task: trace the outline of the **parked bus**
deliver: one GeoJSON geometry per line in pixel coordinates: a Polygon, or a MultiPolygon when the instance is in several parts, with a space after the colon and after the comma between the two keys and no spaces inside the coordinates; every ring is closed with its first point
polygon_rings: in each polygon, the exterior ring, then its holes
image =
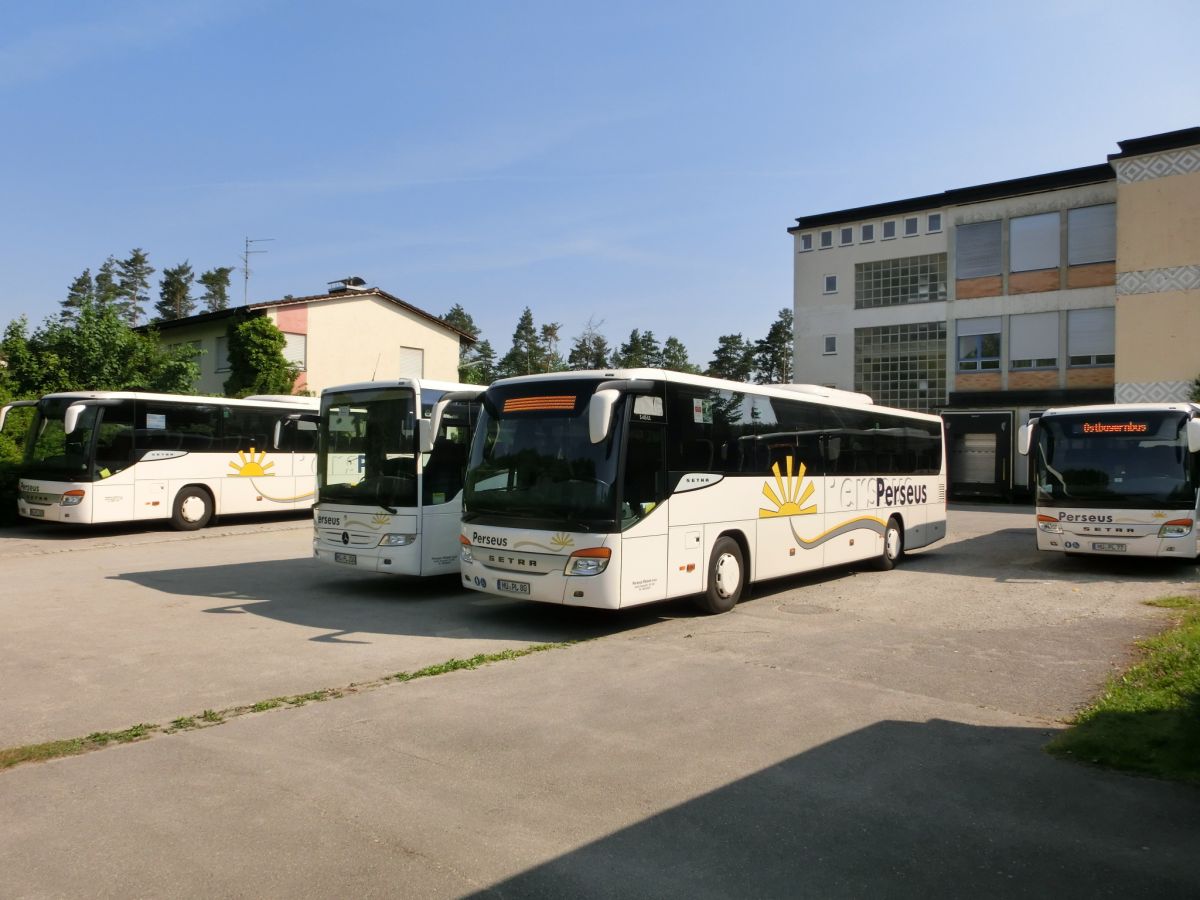
{"type": "Polygon", "coordinates": [[[480,591],[553,603],[614,609],[695,594],[702,609],[715,613],[731,610],[750,582],[871,559],[890,569],[907,549],[927,546],[946,536],[945,471],[942,422],[937,416],[876,407],[866,395],[802,385],[758,386],[658,370],[562,373],[499,380],[487,390],[467,472],[460,554],[463,584],[480,591]]]}
{"type": "Polygon", "coordinates": [[[316,426],[289,418],[292,414],[317,412],[316,398],[263,396],[239,399],[132,392],[72,392],[47,395],[36,401],[17,401],[0,409],[0,429],[13,407],[35,407],[19,479],[18,510],[22,517],[50,521],[91,524],[167,519],[180,531],[205,527],[216,515],[299,510],[312,506],[315,486],[316,426]]]}
{"type": "Polygon", "coordinates": [[[318,505],[314,512],[314,555],[325,562],[375,572],[412,575],[432,575],[456,572],[463,478],[473,426],[478,416],[480,386],[414,379],[353,384],[325,389],[321,395],[320,442],[318,461],[318,505]],[[441,408],[438,423],[430,422],[435,403],[441,408]]]}
{"type": "Polygon", "coordinates": [[[1102,405],[1048,410],[1019,431],[1019,452],[1034,455],[1037,546],[1041,550],[1084,554],[1197,558],[1199,551],[1196,525],[1200,512],[1200,405],[1191,403],[1102,405]]]}

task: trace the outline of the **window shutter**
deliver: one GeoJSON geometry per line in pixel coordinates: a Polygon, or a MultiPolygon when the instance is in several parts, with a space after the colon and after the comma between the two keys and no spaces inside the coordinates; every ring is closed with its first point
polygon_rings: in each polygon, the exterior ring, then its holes
{"type": "Polygon", "coordinates": [[[419,378],[424,376],[423,365],[423,350],[419,348],[401,347],[400,352],[398,377],[419,378]]]}
{"type": "Polygon", "coordinates": [[[985,317],[962,319],[958,319],[956,323],[958,337],[963,337],[990,334],[999,334],[1001,330],[1001,316],[985,317]]]}
{"type": "Polygon", "coordinates": [[[1068,264],[1078,265],[1115,260],[1115,204],[1108,204],[1068,210],[1068,264]]]}
{"type": "Polygon", "coordinates": [[[1055,212],[1045,214],[1015,218],[1010,221],[1010,249],[1011,271],[1018,272],[1058,268],[1060,256],[1060,215],[1055,212]]]}
{"type": "Polygon", "coordinates": [[[1010,318],[1009,358],[1018,360],[1053,359],[1058,357],[1059,314],[1055,312],[1015,315],[1010,318]]]}
{"type": "Polygon", "coordinates": [[[306,340],[307,336],[303,334],[285,333],[285,346],[283,350],[283,355],[288,362],[302,371],[306,370],[306,340]]]}
{"type": "Polygon", "coordinates": [[[1068,311],[1068,355],[1075,356],[1109,355],[1114,353],[1114,308],[1100,308],[1068,311]]]}
{"type": "Polygon", "coordinates": [[[960,280],[1001,274],[1001,221],[992,221],[958,226],[956,232],[956,275],[960,280]]]}

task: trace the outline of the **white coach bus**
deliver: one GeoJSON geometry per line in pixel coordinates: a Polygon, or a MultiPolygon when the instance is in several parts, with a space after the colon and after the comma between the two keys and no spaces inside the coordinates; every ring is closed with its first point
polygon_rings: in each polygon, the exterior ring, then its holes
{"type": "Polygon", "coordinates": [[[316,398],[271,396],[239,399],[132,392],[74,392],[49,394],[36,401],[17,401],[0,409],[0,429],[13,407],[35,407],[19,478],[18,511],[22,517],[67,523],[92,524],[165,519],[181,531],[203,528],[215,515],[301,510],[311,507],[315,490],[316,426],[288,418],[296,413],[315,413],[319,407],[316,398]]]}
{"type": "Polygon", "coordinates": [[[1200,405],[1189,403],[1104,405],[1051,409],[1021,429],[1017,446],[1022,454],[1034,453],[1037,545],[1040,550],[1086,554],[1196,558],[1200,552],[1196,526],[1200,510],[1200,405]]]}
{"type": "Polygon", "coordinates": [[[314,557],[329,563],[365,571],[410,575],[432,575],[456,572],[463,477],[483,386],[405,378],[387,382],[368,382],[329,388],[322,392],[318,468],[318,504],[314,512],[314,557]],[[429,417],[436,403],[442,411],[437,425],[429,417]]]}
{"type": "Polygon", "coordinates": [[[480,591],[566,605],[618,608],[695,594],[702,609],[715,613],[732,609],[750,582],[873,558],[882,569],[892,568],[906,549],[926,546],[946,536],[946,488],[942,421],[936,416],[877,407],[864,395],[799,385],[758,386],[658,370],[561,373],[501,380],[487,390],[467,472],[460,554],[463,585],[480,591]]]}

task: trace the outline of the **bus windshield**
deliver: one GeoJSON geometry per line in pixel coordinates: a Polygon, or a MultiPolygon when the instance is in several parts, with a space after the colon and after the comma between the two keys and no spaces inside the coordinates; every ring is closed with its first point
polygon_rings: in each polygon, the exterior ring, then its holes
{"type": "Polygon", "coordinates": [[[1160,507],[1192,507],[1196,501],[1197,480],[1196,463],[1188,452],[1186,438],[1186,414],[1170,411],[1146,411],[1131,413],[1072,414],[1046,417],[1037,422],[1037,499],[1042,504],[1127,508],[1160,507]]]}
{"type": "Polygon", "coordinates": [[[318,502],[375,505],[387,510],[417,506],[416,437],[416,415],[413,389],[408,388],[379,389],[328,393],[322,399],[318,471],[318,502]]]}
{"type": "Polygon", "coordinates": [[[28,477],[62,481],[87,481],[92,479],[91,451],[92,441],[99,409],[93,406],[86,407],[71,434],[67,435],[64,429],[64,417],[67,407],[78,401],[72,398],[48,398],[38,402],[36,415],[28,435],[24,460],[23,471],[28,477]]]}
{"type": "Polygon", "coordinates": [[[545,529],[558,528],[577,531],[612,530],[616,520],[616,483],[620,429],[613,426],[607,439],[597,445],[590,442],[588,404],[598,382],[580,379],[554,382],[552,386],[527,383],[491,388],[484,396],[484,406],[473,446],[464,493],[464,522],[484,514],[490,522],[545,529]]]}

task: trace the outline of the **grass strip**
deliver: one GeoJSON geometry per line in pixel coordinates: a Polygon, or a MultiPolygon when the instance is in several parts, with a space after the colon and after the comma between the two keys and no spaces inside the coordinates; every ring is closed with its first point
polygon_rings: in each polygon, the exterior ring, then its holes
{"type": "Polygon", "coordinates": [[[489,654],[478,654],[463,661],[455,658],[411,672],[401,672],[371,681],[355,683],[343,688],[330,688],[289,696],[274,697],[248,704],[220,710],[206,709],[199,714],[176,717],[168,726],[142,723],[117,732],[95,732],[86,737],[52,741],[9,748],[0,748],[0,772],[24,763],[39,762],[86,753],[112,745],[144,740],[160,734],[166,735],[220,725],[233,718],[280,708],[293,708],[372,690],[391,683],[401,683],[465,669],[475,669],[488,664],[515,659],[548,650],[567,648],[575,641],[534,645],[519,649],[511,649],[489,654]]]}
{"type": "Polygon", "coordinates": [[[1200,785],[1200,596],[1179,596],[1150,601],[1150,605],[1171,609],[1179,614],[1172,628],[1154,637],[1138,642],[1143,657],[1128,671],[1110,678],[1100,699],[1073,718],[1070,728],[1053,739],[1046,748],[1052,755],[1146,775],[1200,785]]]}

